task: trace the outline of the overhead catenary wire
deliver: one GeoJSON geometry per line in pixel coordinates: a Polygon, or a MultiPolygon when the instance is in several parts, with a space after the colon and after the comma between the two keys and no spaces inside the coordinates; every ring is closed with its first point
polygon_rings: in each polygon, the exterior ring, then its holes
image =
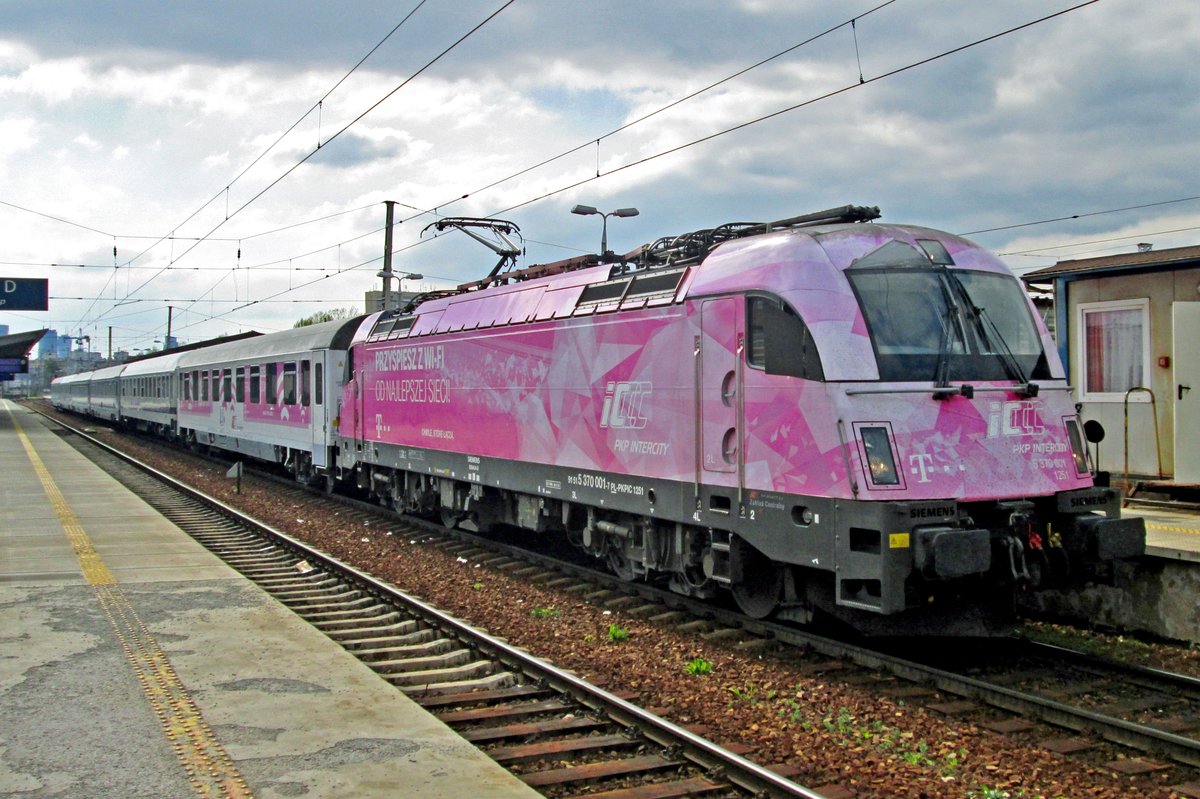
{"type": "Polygon", "coordinates": [[[594,181],[690,148],[778,117],[794,111],[901,74],[950,56],[1026,29],[1094,4],[1100,0],[1086,0],[1073,6],[987,36],[855,83],[850,84],[778,110],[624,164],[596,176],[590,176],[489,214],[493,216],[521,208],[594,181]]]}
{"type": "Polygon", "coordinates": [[[1016,229],[1046,224],[1130,211],[1200,200],[1200,196],[1187,197],[1104,210],[1074,214],[1027,222],[1013,224],[964,232],[958,235],[965,236],[1016,229]]]}
{"type": "MultiPolygon", "coordinates": [[[[680,150],[712,139],[717,137],[765,120],[786,112],[805,106],[847,90],[854,87],[847,87],[847,88],[816,98],[769,115],[750,121],[702,138],[678,147],[655,154],[649,157],[633,163],[627,164],[621,166],[603,173],[601,177],[613,174],[624,169],[628,169],[639,164],[680,150]]],[[[908,66],[883,75],[877,76],[872,78],[868,81],[864,79],[863,83],[868,83],[877,81],[883,78],[928,62],[944,56],[990,40],[1036,23],[1084,6],[1092,4],[1090,3],[1083,3],[1078,6],[1046,17],[1009,30],[964,46],[947,52],[926,60],[912,64],[908,66]]],[[[533,198],[517,205],[511,206],[506,211],[525,206],[549,196],[560,193],[581,184],[577,183],[566,187],[561,188],[554,192],[549,193],[540,197],[533,198]]],[[[504,211],[499,211],[495,213],[504,213],[504,211]]],[[[349,267],[350,270],[357,267],[349,267]]],[[[1038,224],[1036,223],[1025,223],[1028,224],[1038,224]]],[[[1096,3],[1096,0],[1091,1],[1096,3]]],[[[298,286],[297,289],[302,288],[298,286]]]]}
{"type": "MultiPolygon", "coordinates": [[[[487,215],[493,217],[524,207],[609,175],[650,162],[657,159],[703,143],[847,92],[906,72],[968,49],[987,43],[1094,4],[1100,0],[1088,0],[1073,6],[1004,30],[866,79],[859,83],[853,83],[810,99],[662,151],[609,170],[595,177],[588,177],[487,215]]],[[[305,287],[327,279],[323,277],[306,283],[305,287]]],[[[288,292],[284,291],[270,296],[275,297],[288,292]]],[[[233,311],[255,304],[248,303],[233,311]]]]}
{"type": "MultiPolygon", "coordinates": [[[[508,0],[502,6],[494,11],[427,62],[390,91],[351,120],[324,141],[325,146],[339,137],[400,90],[406,86],[473,35],[489,22],[509,7],[516,0],[508,0]]],[[[318,153],[321,148],[314,148],[282,173],[216,224],[201,240],[205,240],[222,227],[231,219],[254,203],[318,153]]],[[[169,268],[169,263],[125,295],[128,297],[137,293],[169,268]]],[[[171,261],[180,259],[191,253],[200,242],[197,242],[171,261]]],[[[92,324],[105,318],[102,313],[92,324]]]]}
{"type": "MultiPolygon", "coordinates": [[[[226,200],[225,221],[229,219],[228,203],[229,189],[274,148],[312,112],[311,107],[248,165],[211,198],[194,211],[181,223],[173,228],[172,232],[192,220],[217,199],[224,195],[226,200]]],[[[317,101],[317,108],[327,98],[425,4],[428,0],[420,0],[416,6],[364,56],[317,101]]],[[[159,236],[150,246],[130,259],[127,263],[131,264],[171,236],[159,236]]],[[[113,272],[97,295],[97,301],[116,277],[120,267],[114,266],[113,272]]],[[[97,302],[93,300],[78,321],[81,326],[97,302]]],[[[213,230],[204,239],[210,241],[213,230]]],[[[103,318],[102,314],[95,321],[103,318]]]]}
{"type": "MultiPolygon", "coordinates": [[[[686,95],[664,105],[657,109],[628,122],[596,138],[578,146],[567,150],[517,172],[493,182],[474,191],[462,194],[429,210],[422,210],[403,203],[399,204],[418,212],[417,216],[433,212],[437,208],[448,206],[469,196],[495,187],[568,156],[594,143],[598,147],[601,141],[611,137],[651,119],[679,105],[716,88],[796,50],[820,39],[855,22],[855,20],[864,18],[896,2],[896,0],[886,0],[886,1],[850,19],[833,26],[804,40],[771,55],[686,95]]],[[[360,66],[424,4],[423,0],[403,19],[366,55],[324,94],[321,99],[311,107],[295,122],[219,192],[175,228],[177,229],[189,221],[212,202],[223,195],[228,199],[228,189],[250,170],[259,161],[276,146],[310,114],[314,108],[319,108],[322,101],[330,96],[334,90],[360,66]]],[[[218,239],[210,234],[204,236],[194,237],[163,236],[146,238],[155,238],[154,244],[144,250],[125,264],[126,268],[155,246],[165,240],[202,242],[207,241],[232,241],[236,239],[218,239]]],[[[293,256],[267,263],[279,263],[298,257],[305,257],[327,249],[332,249],[378,232],[378,228],[369,232],[335,244],[298,256],[293,256]]],[[[167,267],[157,268],[150,281],[162,274],[167,268],[178,269],[176,262],[189,253],[194,247],[186,249],[178,258],[173,258],[167,267]]],[[[273,230],[247,236],[243,236],[235,240],[242,241],[286,230],[309,222],[280,227],[273,230]]],[[[352,125],[376,107],[405,84],[402,84],[353,121],[352,125]]],[[[367,205],[363,208],[340,212],[313,221],[320,221],[342,214],[371,207],[367,205]]],[[[131,291],[126,291],[126,297],[145,287],[144,283],[131,291]]],[[[226,208],[225,221],[236,215],[241,208],[231,214],[226,208]]],[[[314,154],[315,150],[291,168],[294,169],[314,154]]],[[[323,143],[327,144],[343,132],[344,128],[323,143]]],[[[93,301],[92,305],[84,312],[84,319],[96,302],[93,301]]],[[[496,15],[510,4],[512,0],[496,12],[496,15]]],[[[293,170],[290,170],[275,181],[281,180],[293,170]]],[[[107,282],[98,294],[102,294],[108,286],[107,282]]],[[[259,193],[247,203],[252,202],[264,192],[259,193]]],[[[599,163],[597,163],[597,177],[600,176],[599,163]]],[[[106,318],[103,314],[94,321],[106,318]]],[[[446,52],[462,41],[453,44],[446,52]]],[[[318,141],[317,150],[321,147],[322,143],[318,141]]],[[[245,268],[257,268],[254,264],[245,268]]],[[[77,324],[83,324],[82,317],[77,324]]],[[[470,31],[467,36],[474,32],[470,31]]]]}
{"type": "MultiPolygon", "coordinates": [[[[1088,0],[1075,5],[927,57],[863,80],[844,86],[809,99],[715,132],[610,169],[597,176],[590,176],[541,194],[487,215],[493,217],[527,206],[594,181],[710,141],[862,87],[868,86],[964,51],[1021,31],[1099,2],[1099,0],[1088,0]]],[[[294,290],[311,286],[329,278],[325,275],[296,287],[273,294],[268,298],[275,298],[294,290]]],[[[256,302],[250,302],[232,309],[231,313],[253,306],[256,302]]]]}
{"type": "MultiPolygon", "coordinates": [[[[331,87],[307,110],[219,191],[172,229],[178,229],[189,222],[224,194],[228,198],[228,190],[242,178],[276,147],[312,113],[314,109],[319,109],[324,101],[339,87],[425,4],[428,0],[421,0],[394,27],[331,87]]],[[[135,260],[148,252],[149,248],[133,258],[135,260]]],[[[151,247],[166,240],[165,236],[160,238],[151,247]]],[[[226,209],[225,217],[226,221],[232,216],[226,209]]],[[[317,151],[322,146],[318,140],[317,151]]]]}

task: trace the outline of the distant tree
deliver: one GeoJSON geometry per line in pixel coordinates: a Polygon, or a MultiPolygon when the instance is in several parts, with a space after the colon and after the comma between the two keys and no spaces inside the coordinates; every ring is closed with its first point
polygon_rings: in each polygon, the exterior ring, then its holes
{"type": "Polygon", "coordinates": [[[357,308],[351,307],[348,308],[339,308],[330,310],[320,311],[309,316],[304,317],[298,320],[294,323],[293,328],[299,328],[307,326],[337,320],[348,319],[358,314],[357,308]]]}

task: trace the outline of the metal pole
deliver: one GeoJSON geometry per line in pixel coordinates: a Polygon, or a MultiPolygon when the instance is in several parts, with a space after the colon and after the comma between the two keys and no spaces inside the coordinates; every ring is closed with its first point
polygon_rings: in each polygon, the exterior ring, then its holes
{"type": "Polygon", "coordinates": [[[392,261],[393,221],[395,201],[385,201],[386,210],[385,231],[385,246],[383,272],[383,289],[382,310],[386,310],[391,306],[389,302],[392,272],[392,261]]]}
{"type": "Polygon", "coordinates": [[[112,326],[108,326],[108,360],[111,361],[113,357],[112,342],[112,326]]]}
{"type": "Polygon", "coordinates": [[[168,317],[166,335],[163,350],[167,350],[170,346],[172,327],[173,306],[168,306],[168,317]]]}

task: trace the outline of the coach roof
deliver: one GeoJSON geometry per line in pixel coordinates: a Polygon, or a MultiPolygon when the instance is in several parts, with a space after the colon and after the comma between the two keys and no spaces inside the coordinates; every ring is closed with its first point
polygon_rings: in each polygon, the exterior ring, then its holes
{"type": "Polygon", "coordinates": [[[122,377],[129,377],[166,374],[174,371],[179,361],[186,353],[167,353],[156,358],[148,359],[126,364],[122,377]]]}
{"type": "Polygon", "coordinates": [[[179,368],[184,369],[234,361],[244,361],[292,355],[323,349],[347,349],[354,333],[364,317],[359,316],[349,319],[339,320],[282,331],[240,341],[221,344],[181,354],[178,363],[179,368]]]}

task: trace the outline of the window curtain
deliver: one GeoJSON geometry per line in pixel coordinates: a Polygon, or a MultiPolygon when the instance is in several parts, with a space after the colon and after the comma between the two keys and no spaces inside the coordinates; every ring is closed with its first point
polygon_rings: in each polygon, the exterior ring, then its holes
{"type": "Polygon", "coordinates": [[[1099,311],[1085,311],[1084,318],[1086,351],[1087,393],[1123,393],[1133,387],[1141,385],[1143,378],[1143,349],[1144,325],[1142,309],[1115,309],[1099,311]]]}

